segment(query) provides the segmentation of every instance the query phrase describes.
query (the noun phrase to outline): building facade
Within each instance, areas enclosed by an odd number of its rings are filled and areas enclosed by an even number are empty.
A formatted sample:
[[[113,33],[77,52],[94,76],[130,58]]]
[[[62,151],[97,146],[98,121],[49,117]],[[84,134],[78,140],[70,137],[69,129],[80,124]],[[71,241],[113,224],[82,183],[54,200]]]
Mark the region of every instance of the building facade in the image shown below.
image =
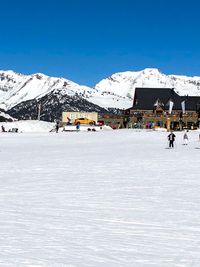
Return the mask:
[[[67,112],[62,112],[62,123],[64,124],[70,122],[70,123],[74,123],[75,119],[82,118],[86,118],[92,120],[96,122],[98,121],[98,113],[96,112],[75,112],[65,111]]]
[[[130,122],[137,127],[147,128],[158,127],[164,127],[168,129],[181,130],[184,128],[190,129],[194,129],[199,126],[200,118],[200,97],[196,96],[181,96],[176,93],[173,88],[136,88],[133,102],[133,106],[125,111],[125,115],[128,117]]]

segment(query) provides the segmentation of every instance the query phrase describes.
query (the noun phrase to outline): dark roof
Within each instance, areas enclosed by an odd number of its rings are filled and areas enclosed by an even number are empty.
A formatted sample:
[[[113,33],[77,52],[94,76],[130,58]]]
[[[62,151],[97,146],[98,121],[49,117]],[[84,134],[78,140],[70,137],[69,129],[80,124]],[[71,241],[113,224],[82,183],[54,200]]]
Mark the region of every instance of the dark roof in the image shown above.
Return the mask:
[[[185,102],[186,110],[193,110],[200,111],[200,97],[198,96],[188,96],[186,97],[182,96],[180,97],[182,102],[183,100],[187,101]]]
[[[173,111],[174,110],[181,110],[181,101],[186,100],[185,104],[186,108],[186,110],[195,110],[197,109],[197,105],[200,104],[200,97],[194,96],[180,96],[175,92],[173,88],[136,88],[135,90],[135,94],[133,103],[133,107],[130,109],[147,110],[153,110],[155,107],[155,103],[157,102],[161,103],[164,110],[168,110],[169,108],[169,102],[171,99],[174,103]]]

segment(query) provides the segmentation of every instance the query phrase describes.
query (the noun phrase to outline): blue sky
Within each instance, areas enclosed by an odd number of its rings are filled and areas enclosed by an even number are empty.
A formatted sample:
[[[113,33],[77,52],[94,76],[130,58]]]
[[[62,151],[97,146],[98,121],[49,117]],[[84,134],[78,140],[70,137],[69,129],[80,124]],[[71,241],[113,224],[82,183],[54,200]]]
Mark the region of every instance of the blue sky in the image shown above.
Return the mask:
[[[5,70],[10,69],[27,74],[41,72],[51,76],[65,77],[81,84],[92,86],[102,79],[116,72],[131,70],[140,70],[147,67],[159,68],[163,73],[170,74],[200,75],[200,18],[199,14],[200,6],[200,1],[196,0],[136,0],[53,0],[17,0],[1,1],[0,16],[1,27],[0,42],[0,69]]]

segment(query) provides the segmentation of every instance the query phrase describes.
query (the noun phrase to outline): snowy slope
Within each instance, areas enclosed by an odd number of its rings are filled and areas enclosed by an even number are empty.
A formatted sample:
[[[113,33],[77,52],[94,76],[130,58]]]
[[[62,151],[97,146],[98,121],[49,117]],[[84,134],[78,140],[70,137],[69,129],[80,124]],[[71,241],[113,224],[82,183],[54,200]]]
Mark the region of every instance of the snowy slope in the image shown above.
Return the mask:
[[[0,267],[159,267],[199,267],[200,257],[199,249],[200,237],[200,200],[199,157],[200,149],[193,149],[200,146],[197,132],[189,132],[189,146],[182,146],[183,133],[176,133],[177,137],[176,146],[174,150],[165,149],[167,141],[167,133],[145,131],[122,130],[93,133],[84,133],[0,134],[0,175],[1,179],[0,194]]]
[[[23,120],[21,121],[9,122],[5,122],[0,125],[2,125],[4,126],[6,131],[12,130],[12,128],[18,128],[18,132],[24,132],[22,133],[33,132],[39,132],[37,133],[44,132],[49,132],[53,129],[55,129],[55,123],[48,122],[35,120]]]
[[[31,120],[22,120],[20,121],[6,122],[2,122],[1,125],[3,125],[6,131],[7,132],[13,128],[18,128],[18,132],[21,133],[40,133],[55,132],[55,128],[56,124],[54,121],[54,123],[45,121]],[[109,126],[108,126],[105,125],[100,127],[98,126],[91,127],[92,130],[93,128],[97,131],[104,130],[111,130],[113,129]],[[74,131],[76,130],[76,126],[72,126],[74,125],[70,126],[65,126],[65,131]],[[80,129],[80,132],[85,131],[87,131],[89,127],[86,125],[81,125]],[[59,132],[63,131],[63,130],[62,126],[59,130]],[[0,133],[2,132],[0,128]]]
[[[181,95],[194,95],[192,96],[200,95],[200,77],[192,77],[173,75],[166,75],[162,73],[157,69],[148,69],[140,71],[135,72],[131,71],[117,73],[108,78],[101,81],[94,88],[99,91],[104,91],[120,95],[126,99],[125,104],[129,104],[130,108],[130,102],[128,102],[128,98],[133,99],[136,87],[165,88],[174,88],[177,93]]]
[[[91,88],[85,86],[81,86],[71,81],[61,78],[50,77],[39,73],[31,75],[24,75],[16,73],[12,71],[0,71],[0,108],[7,110],[21,102],[41,97],[47,94],[52,91],[57,92],[61,95],[73,96],[76,94],[80,95],[83,97],[87,98],[87,96],[91,94]]]
[[[41,106],[41,119],[48,121],[55,121],[56,119],[60,119],[62,112],[67,110],[70,111],[75,111],[98,112],[99,114],[103,114],[108,113],[108,110],[102,108],[88,101],[84,98],[79,95],[69,96],[68,94],[67,96],[60,94],[57,90],[51,92],[40,98],[26,101],[18,104],[8,111],[10,115],[15,117],[19,119],[27,119],[31,118],[33,119],[37,119],[37,113],[38,101]]]
[[[39,73],[31,75],[24,75],[16,73],[12,71],[0,71],[0,108],[7,110],[17,105],[22,102],[34,99],[38,99],[50,93],[56,94],[62,96],[71,97],[78,96],[101,107],[106,108],[123,108],[127,106],[129,107],[132,101],[120,94],[111,93],[110,91],[106,91],[105,87],[103,91],[97,89],[79,85],[69,80],[63,78],[59,78],[51,77]]]
[[[175,88],[175,91],[181,95],[200,95],[200,77],[192,77],[172,75],[166,75],[160,72],[156,69],[145,69],[141,71],[130,71],[117,73],[101,81],[93,88],[83,86],[69,80],[62,78],[50,77],[39,73],[31,75],[24,75],[16,73],[12,71],[0,71],[0,108],[8,110],[22,102],[30,100],[39,99],[50,94],[68,98],[77,96],[89,102],[97,105],[102,108],[114,108],[125,109],[131,107],[136,87],[160,87]]]
[[[0,121],[14,121],[15,119],[8,114],[2,110],[0,108]]]

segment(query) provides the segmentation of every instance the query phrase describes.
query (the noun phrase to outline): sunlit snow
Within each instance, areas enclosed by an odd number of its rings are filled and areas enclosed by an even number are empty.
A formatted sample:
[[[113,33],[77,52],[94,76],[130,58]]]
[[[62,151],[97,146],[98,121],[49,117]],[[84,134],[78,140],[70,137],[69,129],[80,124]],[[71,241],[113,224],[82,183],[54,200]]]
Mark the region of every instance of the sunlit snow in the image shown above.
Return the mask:
[[[147,267],[151,266],[162,267],[199,267],[200,257],[199,249],[200,241],[200,181],[199,177],[200,149],[199,132],[188,132],[189,142],[188,146],[182,145],[183,133],[177,132],[175,149],[166,149],[168,132],[140,131],[126,130],[93,132],[65,133],[0,133],[0,175],[1,179],[0,194],[0,267],[67,267],[107,267],[126,266]]]
[[[63,78],[52,77],[39,73],[28,75],[24,75],[11,71],[0,71],[0,108],[7,110],[24,101],[35,99],[38,99],[48,94],[53,92],[59,95],[74,96],[78,95],[91,102],[105,108],[118,108],[123,109],[130,108],[132,105],[136,86],[137,87],[162,88],[174,88],[177,93],[181,95],[200,96],[200,77],[193,77],[178,75],[168,75],[164,74],[157,69],[151,68],[147,68],[140,71],[128,71],[115,73],[109,77],[102,80],[92,88],[87,86],[81,85]]]

